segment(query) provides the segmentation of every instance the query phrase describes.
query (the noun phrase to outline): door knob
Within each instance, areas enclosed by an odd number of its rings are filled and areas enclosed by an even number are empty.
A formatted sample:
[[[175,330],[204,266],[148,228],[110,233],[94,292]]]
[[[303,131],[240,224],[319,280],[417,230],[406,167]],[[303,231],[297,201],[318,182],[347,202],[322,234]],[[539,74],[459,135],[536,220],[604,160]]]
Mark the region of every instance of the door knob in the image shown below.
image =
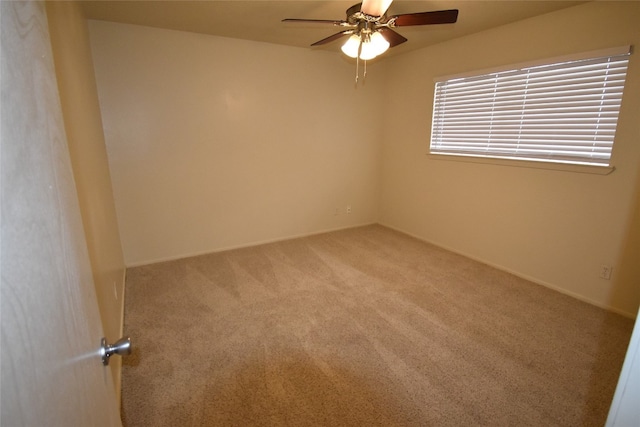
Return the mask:
[[[107,344],[106,338],[102,338],[101,341],[100,354],[102,358],[103,365],[109,365],[109,358],[114,354],[122,356],[131,354],[132,348],[131,339],[128,337],[123,337],[113,344]]]

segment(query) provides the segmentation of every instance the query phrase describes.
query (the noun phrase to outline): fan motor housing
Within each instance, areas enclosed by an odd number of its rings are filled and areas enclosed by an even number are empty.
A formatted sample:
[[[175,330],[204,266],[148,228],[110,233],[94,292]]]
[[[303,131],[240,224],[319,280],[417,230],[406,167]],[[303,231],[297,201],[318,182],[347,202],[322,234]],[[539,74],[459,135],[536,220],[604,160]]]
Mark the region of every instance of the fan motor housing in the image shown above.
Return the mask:
[[[361,3],[349,7],[346,12],[347,18],[346,20],[351,24],[357,25],[357,24],[359,20],[357,16],[360,13]]]
[[[385,20],[386,14],[382,16],[374,16],[363,13],[361,10],[362,3],[360,3],[350,7],[346,12],[346,20],[349,24],[353,25],[357,25],[363,22],[377,23]]]

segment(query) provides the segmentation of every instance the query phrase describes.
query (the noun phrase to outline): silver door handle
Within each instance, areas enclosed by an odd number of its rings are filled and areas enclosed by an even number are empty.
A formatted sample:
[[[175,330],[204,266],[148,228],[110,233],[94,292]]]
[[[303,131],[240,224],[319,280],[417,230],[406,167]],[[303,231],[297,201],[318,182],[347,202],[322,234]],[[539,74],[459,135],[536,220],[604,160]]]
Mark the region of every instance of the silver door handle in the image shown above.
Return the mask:
[[[128,337],[123,337],[113,344],[107,344],[106,338],[102,338],[101,341],[100,354],[102,358],[103,365],[109,365],[109,358],[114,354],[122,356],[131,354],[132,348],[131,339]]]

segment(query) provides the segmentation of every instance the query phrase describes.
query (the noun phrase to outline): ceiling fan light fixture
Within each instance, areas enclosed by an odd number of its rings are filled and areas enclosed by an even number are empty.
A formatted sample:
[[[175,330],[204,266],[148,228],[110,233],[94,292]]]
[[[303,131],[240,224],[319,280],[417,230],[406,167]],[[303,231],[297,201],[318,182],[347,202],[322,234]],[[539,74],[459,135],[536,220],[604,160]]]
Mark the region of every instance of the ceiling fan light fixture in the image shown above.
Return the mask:
[[[341,48],[342,52],[346,55],[352,58],[357,58],[361,40],[358,35],[354,34],[345,42]]]
[[[372,34],[370,38],[370,42],[375,50],[377,56],[382,54],[388,50],[391,44],[383,37],[381,33],[376,31]]]
[[[375,47],[371,41],[363,41],[362,46],[362,48],[359,57],[362,60],[370,60],[376,57],[377,55],[377,51],[376,53]]]
[[[388,41],[378,32],[374,32],[363,40],[360,54],[359,58],[363,60],[370,60],[382,54],[388,49],[390,45]]]

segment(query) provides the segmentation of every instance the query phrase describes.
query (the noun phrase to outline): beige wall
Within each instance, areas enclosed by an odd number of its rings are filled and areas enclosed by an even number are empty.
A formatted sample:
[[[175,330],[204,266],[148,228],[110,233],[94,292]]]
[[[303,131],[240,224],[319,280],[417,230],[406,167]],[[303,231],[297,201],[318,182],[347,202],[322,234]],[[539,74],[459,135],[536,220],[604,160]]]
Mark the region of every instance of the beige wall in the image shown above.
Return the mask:
[[[610,176],[438,160],[427,157],[434,77],[639,42],[639,2],[598,2],[582,5],[452,41],[384,61],[370,67],[366,86],[353,90],[353,64],[332,53],[96,21],[89,23],[116,203],[126,263],[135,265],[377,221],[595,304],[633,316],[640,301],[640,278],[634,250],[638,245],[637,179],[640,156],[639,60],[632,56],[613,158],[616,169]],[[603,263],[614,267],[611,281],[598,278]],[[352,215],[343,214],[347,204],[353,207]]]
[[[435,77],[555,56],[629,44],[640,46],[640,2],[595,2],[553,13],[448,42],[395,58],[389,68],[386,92],[388,123],[384,140],[380,213],[380,222],[583,299],[634,316],[640,301],[640,278],[637,252],[631,253],[637,246],[638,213],[632,214],[637,197],[637,177],[640,158],[640,61],[637,52],[631,58],[612,160],[616,170],[607,176],[432,159],[427,156],[432,109],[433,81]],[[603,263],[614,267],[612,280],[599,279],[599,270]]]
[[[355,65],[334,53],[100,21],[89,21],[90,32],[117,210],[126,264],[130,266],[377,221],[380,133],[381,135],[379,88],[385,74],[380,66],[370,65],[365,87],[354,88]],[[345,214],[348,205],[353,213]]]
[[[76,2],[47,2],[47,11],[61,102],[75,182],[83,223],[104,333],[110,343],[116,341],[122,334],[124,278],[124,265],[107,158],[90,49],[87,24]],[[120,358],[113,358],[110,364],[116,389],[119,396],[121,362]]]

